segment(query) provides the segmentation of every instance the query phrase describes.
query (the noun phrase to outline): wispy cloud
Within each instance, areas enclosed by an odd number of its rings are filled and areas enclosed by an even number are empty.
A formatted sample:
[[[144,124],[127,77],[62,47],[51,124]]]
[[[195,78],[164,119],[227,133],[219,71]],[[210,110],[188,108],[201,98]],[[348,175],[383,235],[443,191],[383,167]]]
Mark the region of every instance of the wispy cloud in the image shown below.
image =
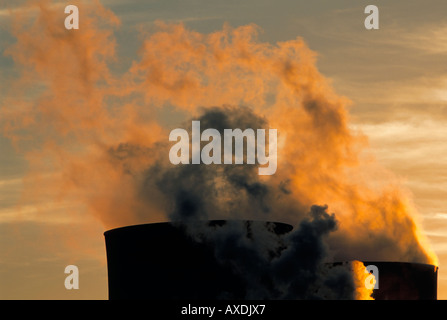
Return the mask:
[[[23,178],[13,178],[11,179],[6,179],[0,180],[0,187],[8,186],[15,186],[19,185],[23,183]]]
[[[81,223],[83,219],[80,214],[77,215],[72,213],[78,208],[78,211],[81,211],[81,207],[77,204],[71,203],[62,203],[60,204],[50,203],[22,205],[4,208],[0,208],[0,223],[29,222],[33,222],[49,224],[66,224]],[[70,214],[66,213],[70,211]]]

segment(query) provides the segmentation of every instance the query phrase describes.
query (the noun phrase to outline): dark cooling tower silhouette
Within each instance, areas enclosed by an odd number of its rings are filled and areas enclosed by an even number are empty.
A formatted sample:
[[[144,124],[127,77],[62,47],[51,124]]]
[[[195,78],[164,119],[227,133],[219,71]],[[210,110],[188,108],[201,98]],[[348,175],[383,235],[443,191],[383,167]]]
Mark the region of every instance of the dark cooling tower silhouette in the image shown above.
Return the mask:
[[[401,262],[367,261],[363,261],[364,265],[375,265],[379,271],[378,282],[379,288],[373,292],[373,298],[380,300],[437,300],[437,287],[438,267],[433,265],[428,264]]]
[[[243,279],[229,266],[216,261],[214,249],[212,244],[194,240],[187,231],[185,225],[169,223],[155,223],[121,227],[104,232],[107,252],[109,299],[243,299],[247,296]],[[437,299],[437,267],[425,264],[397,262],[364,261],[365,265],[375,265],[379,272],[379,288],[374,290],[373,297],[378,300],[389,299]],[[285,223],[252,221],[239,221],[244,225],[247,238],[251,236],[252,229],[258,225],[267,226],[272,235],[279,237],[291,231],[293,227]],[[226,220],[197,222],[202,226],[212,227],[226,225]]]
[[[155,223],[123,227],[104,232],[106,242],[108,269],[109,299],[214,299],[225,298],[221,293],[226,293],[235,299],[241,299],[246,295],[243,283],[230,267],[218,263],[214,257],[213,247],[208,244],[197,242],[188,236],[184,226],[170,223]],[[257,224],[270,225],[271,232],[278,235],[286,233],[292,230],[292,226],[281,223],[246,221],[240,222],[246,225],[247,236],[249,236],[250,229]],[[206,221],[199,224],[216,225],[223,225],[227,221]]]

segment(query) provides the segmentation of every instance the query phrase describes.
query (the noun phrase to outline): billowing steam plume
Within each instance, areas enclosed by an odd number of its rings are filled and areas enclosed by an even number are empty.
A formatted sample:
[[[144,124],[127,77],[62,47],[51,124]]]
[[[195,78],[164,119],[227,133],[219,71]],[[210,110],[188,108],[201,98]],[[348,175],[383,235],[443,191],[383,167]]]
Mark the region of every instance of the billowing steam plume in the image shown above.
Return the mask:
[[[5,50],[22,73],[19,77],[11,80],[9,95],[3,99],[1,118],[3,131],[27,157],[30,163],[28,196],[38,196],[44,185],[52,201],[68,201],[81,204],[108,228],[131,224],[171,220],[178,221],[217,219],[248,219],[286,222],[296,226],[280,255],[271,266],[275,285],[270,293],[278,297],[308,297],[313,295],[349,298],[353,296],[353,281],[338,269],[330,271],[319,270],[327,260],[385,260],[436,263],[436,258],[424,241],[419,229],[411,199],[390,174],[378,166],[369,156],[365,137],[348,127],[347,99],[336,94],[315,66],[315,55],[300,38],[270,45],[257,39],[259,27],[252,25],[233,28],[225,24],[221,30],[205,34],[186,29],[185,25],[156,22],[151,33],[145,35],[138,57],[127,70],[123,71],[116,56],[113,29],[119,25],[119,18],[98,3],[91,4],[79,3],[82,19],[80,31],[64,30],[64,11],[47,1],[40,1],[26,9],[13,11],[10,31],[17,41]],[[169,131],[177,127],[190,128],[192,120],[200,120],[203,128],[274,128],[278,130],[278,170],[273,176],[258,176],[257,165],[201,165],[175,166],[169,163]],[[226,254],[235,254],[224,247],[242,239],[223,237],[221,259],[230,259]],[[166,110],[183,115],[183,121],[166,125]],[[248,263],[243,272],[256,279],[258,269]],[[300,278],[287,284],[285,276],[296,273]],[[261,253],[251,250],[252,258],[262,264]],[[328,291],[317,293],[312,288],[319,284]],[[348,289],[337,284],[344,279]],[[222,236],[217,232],[209,237]]]

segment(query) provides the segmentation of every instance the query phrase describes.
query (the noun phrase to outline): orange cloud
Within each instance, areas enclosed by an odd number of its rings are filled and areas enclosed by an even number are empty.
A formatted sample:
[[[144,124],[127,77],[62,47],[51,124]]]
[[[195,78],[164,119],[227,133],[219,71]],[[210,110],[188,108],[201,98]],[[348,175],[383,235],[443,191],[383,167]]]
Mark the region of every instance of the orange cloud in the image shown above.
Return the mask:
[[[169,172],[167,147],[168,133],[156,114],[162,107],[171,106],[192,118],[202,116],[212,107],[233,106],[227,109],[236,114],[248,106],[254,117],[265,119],[268,126],[279,129],[278,172],[272,177],[250,177],[250,185],[263,186],[269,193],[254,200],[246,189],[240,192],[224,190],[228,183],[217,168],[214,182],[206,180],[218,194],[214,205],[226,212],[227,218],[238,217],[241,212],[230,213],[230,203],[236,203],[246,217],[256,217],[251,200],[269,204],[268,219],[297,222],[312,204],[327,204],[340,222],[340,229],[331,237],[334,257],[350,259],[399,259],[411,261],[436,263],[436,256],[424,242],[410,198],[393,178],[380,182],[375,175],[383,170],[371,161],[365,162],[363,156],[368,144],[363,136],[349,129],[348,99],[337,95],[315,65],[316,56],[300,38],[273,44],[258,41],[258,26],[250,25],[233,28],[225,24],[221,30],[206,35],[189,29],[182,24],[155,23],[155,31],[146,35],[139,52],[139,57],[126,72],[119,74],[112,72],[112,64],[117,62],[113,28],[119,26],[118,18],[98,3],[79,3],[82,16],[79,30],[64,30],[63,10],[56,10],[47,0],[29,4],[36,5],[36,15],[16,15],[10,31],[17,41],[6,52],[22,70],[22,76],[13,82],[2,116],[3,131],[25,152],[30,163],[30,195],[44,187],[54,200],[67,199],[80,203],[107,228],[136,223],[168,220],[174,199],[159,187],[163,176],[151,173],[150,169],[161,167],[159,173]],[[54,173],[43,177],[41,173],[46,171]]]

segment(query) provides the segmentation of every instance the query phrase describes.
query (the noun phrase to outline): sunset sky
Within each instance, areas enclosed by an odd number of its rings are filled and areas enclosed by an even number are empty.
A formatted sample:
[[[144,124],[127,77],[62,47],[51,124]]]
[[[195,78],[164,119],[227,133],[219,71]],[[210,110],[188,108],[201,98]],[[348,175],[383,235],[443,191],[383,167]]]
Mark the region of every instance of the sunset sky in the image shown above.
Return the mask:
[[[362,132],[368,137],[371,150],[368,156],[374,156],[381,167],[391,171],[389,180],[400,184],[417,211],[421,227],[439,261],[438,299],[447,299],[447,245],[447,212],[443,204],[447,196],[447,154],[446,150],[447,122],[447,4],[444,0],[356,1],[351,0],[323,1],[268,1],[264,0],[222,1],[193,0],[189,1],[132,1],[102,0],[101,4],[107,9],[96,13],[106,23],[92,24],[98,29],[88,29],[83,23],[87,20],[80,9],[80,28],[75,41],[92,41],[90,49],[98,54],[98,61],[107,60],[107,64],[98,63],[86,72],[87,81],[101,81],[101,89],[117,88],[121,90],[111,103],[132,111],[133,96],[131,75],[139,75],[147,64],[143,57],[150,57],[151,47],[145,54],[144,39],[156,29],[155,20],[169,24],[184,24],[185,29],[207,34],[222,30],[226,24],[234,28],[253,24],[259,27],[258,42],[272,45],[301,38],[315,56],[317,69],[339,97],[346,101],[349,129]],[[89,213],[100,208],[112,208],[118,211],[126,207],[119,201],[104,205],[102,197],[79,202],[77,197],[88,198],[72,185],[90,185],[92,195],[99,184],[89,184],[86,176],[95,175],[94,170],[79,174],[80,182],[67,183],[63,164],[70,161],[66,155],[80,155],[72,163],[71,169],[82,168],[82,154],[89,151],[89,146],[81,142],[95,141],[97,136],[105,137],[98,144],[107,143],[123,132],[130,141],[144,140],[148,145],[160,136],[167,141],[159,127],[171,127],[188,118],[190,98],[187,94],[168,101],[171,105],[146,113],[131,115],[118,125],[119,131],[112,132],[117,119],[103,116],[103,110],[89,109],[90,115],[74,116],[81,129],[65,140],[45,140],[55,132],[65,132],[65,124],[56,122],[52,109],[41,108],[40,119],[34,119],[32,114],[18,113],[34,104],[45,105],[45,101],[61,105],[61,118],[71,115],[61,104],[74,102],[78,97],[70,96],[65,100],[65,93],[70,94],[69,76],[76,73],[75,65],[62,58],[66,51],[47,51],[29,45],[38,54],[20,53],[21,44],[30,43],[39,34],[41,23],[28,24],[39,12],[39,7],[22,1],[5,1],[0,6],[0,115],[0,267],[0,299],[107,299],[107,269],[103,231],[129,220],[116,216],[108,218]],[[364,26],[364,7],[373,3],[380,9],[380,30],[366,30]],[[78,265],[80,272],[80,289],[68,291],[64,286],[64,267],[70,264]],[[63,25],[64,7],[73,2],[43,1],[41,8],[50,8],[49,18]],[[43,93],[47,74],[60,90],[54,100]],[[85,92],[92,105],[103,98],[79,84],[73,84],[73,92]],[[140,100],[150,103],[165,99],[162,92],[154,96],[149,94]],[[134,123],[140,123],[157,116],[157,124],[147,121],[150,126],[133,131]],[[65,40],[50,42],[56,46],[71,39],[60,37]],[[69,145],[64,149],[53,147],[68,141]],[[46,112],[52,116],[47,129]],[[312,64],[313,58],[305,55],[303,59]],[[162,215],[156,215],[151,221],[163,220]],[[114,183],[114,176],[102,184]],[[136,160],[131,165],[139,168],[140,162]],[[123,198],[133,198],[123,190]],[[84,50],[73,45],[70,50]],[[33,132],[36,123],[41,125]]]

